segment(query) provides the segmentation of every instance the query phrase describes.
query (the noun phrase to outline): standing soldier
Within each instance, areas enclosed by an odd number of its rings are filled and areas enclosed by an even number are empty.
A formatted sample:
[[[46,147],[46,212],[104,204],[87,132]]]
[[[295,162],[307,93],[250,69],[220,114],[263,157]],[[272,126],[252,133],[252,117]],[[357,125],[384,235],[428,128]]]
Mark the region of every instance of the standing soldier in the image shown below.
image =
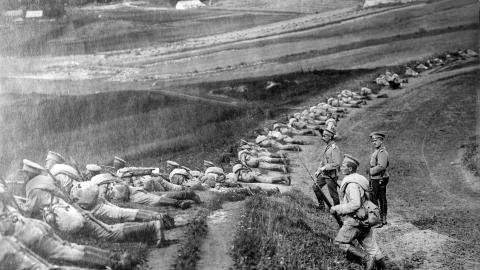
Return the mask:
[[[359,163],[357,159],[349,155],[346,155],[341,165],[340,170],[344,177],[341,184],[342,204],[334,206],[330,209],[330,213],[342,216],[343,224],[338,233],[335,239],[335,244],[350,255],[360,259],[365,265],[365,269],[372,270],[376,263],[377,269],[384,270],[386,266],[381,252],[376,242],[371,227],[358,217],[365,216],[363,205],[366,199],[366,192],[369,188],[369,181],[362,175],[356,173]],[[356,247],[352,244],[356,239],[362,248]]]
[[[337,205],[340,203],[337,188],[338,173],[337,172],[340,166],[341,158],[340,150],[336,144],[334,140],[335,132],[329,129],[324,129],[322,136],[322,140],[327,144],[323,153],[321,159],[320,165],[315,174],[317,181],[317,185],[313,185],[313,189],[317,198],[319,202],[319,208],[323,208],[322,196],[318,195],[321,190],[319,189],[326,185],[327,185],[330,195],[333,201],[333,205]]]
[[[386,136],[385,132],[374,132],[370,134],[370,136],[375,150],[372,154],[370,160],[370,168],[368,169],[368,173],[370,176],[370,182],[372,189],[373,196],[371,201],[379,206],[382,223],[380,226],[387,224],[386,215],[387,217],[387,210],[386,187],[389,181],[389,175],[387,169],[389,164],[389,160],[388,153],[383,143],[384,139]]]

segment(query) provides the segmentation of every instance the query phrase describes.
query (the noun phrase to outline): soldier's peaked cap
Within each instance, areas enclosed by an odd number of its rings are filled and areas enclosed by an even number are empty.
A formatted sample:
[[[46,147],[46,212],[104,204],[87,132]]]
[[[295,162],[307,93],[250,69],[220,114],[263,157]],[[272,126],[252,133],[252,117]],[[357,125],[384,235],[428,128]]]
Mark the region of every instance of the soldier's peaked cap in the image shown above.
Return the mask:
[[[268,140],[267,136],[261,135],[257,137],[255,141],[257,144],[258,144],[266,140],[267,138]]]
[[[117,156],[115,156],[114,159],[114,165],[115,163],[117,164],[126,165],[127,162],[125,162],[127,161]]]
[[[167,165],[174,167],[180,167],[179,163],[178,163],[174,161],[168,160],[166,161]]]
[[[376,132],[372,132],[370,135],[371,138],[380,138],[384,139],[386,136],[386,132],[382,131],[374,131]]]
[[[39,174],[41,174],[44,169],[42,166],[32,161],[25,159],[23,159],[23,163],[22,170],[28,172],[34,173],[38,175]]]
[[[216,165],[214,163],[210,161],[204,160],[203,163],[204,166],[207,167],[213,167]]]
[[[350,163],[355,165],[357,168],[360,164],[360,163],[357,158],[354,157],[348,154],[344,154],[344,161],[346,161]]]
[[[326,129],[323,130],[324,135],[325,133],[329,134],[333,137],[335,134],[336,133],[332,130],[326,128]]]
[[[57,163],[61,163],[65,162],[65,158],[60,154],[56,152],[52,151],[48,151],[47,155],[46,160],[53,160],[57,162]]]
[[[102,168],[99,165],[95,164],[87,164],[86,167],[87,170],[93,172],[97,172],[101,171]]]

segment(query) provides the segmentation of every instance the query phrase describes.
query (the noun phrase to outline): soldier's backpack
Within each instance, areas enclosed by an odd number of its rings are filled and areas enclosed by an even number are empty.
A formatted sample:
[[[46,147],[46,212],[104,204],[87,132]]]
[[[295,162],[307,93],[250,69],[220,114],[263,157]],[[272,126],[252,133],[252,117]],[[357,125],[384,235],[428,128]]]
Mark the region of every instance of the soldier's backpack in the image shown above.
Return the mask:
[[[371,200],[372,196],[372,192],[371,187],[367,190],[364,189],[364,195],[365,193],[364,199],[362,203],[362,206],[357,211],[355,215],[357,216],[363,226],[371,227],[381,223],[380,211],[378,206],[374,204]]]

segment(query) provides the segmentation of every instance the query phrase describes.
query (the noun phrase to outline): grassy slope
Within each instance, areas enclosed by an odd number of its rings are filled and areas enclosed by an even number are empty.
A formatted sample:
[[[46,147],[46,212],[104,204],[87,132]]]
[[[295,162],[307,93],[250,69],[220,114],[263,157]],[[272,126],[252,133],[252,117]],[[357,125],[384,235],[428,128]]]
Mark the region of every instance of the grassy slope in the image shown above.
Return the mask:
[[[234,261],[233,269],[350,269],[357,266],[345,261],[340,250],[333,245],[332,239],[335,235],[335,229],[325,226],[326,215],[318,212],[315,208],[316,204],[299,191],[293,190],[292,192],[284,193],[276,197],[270,198],[262,196],[254,196],[247,200],[244,212],[237,228],[232,254]]]

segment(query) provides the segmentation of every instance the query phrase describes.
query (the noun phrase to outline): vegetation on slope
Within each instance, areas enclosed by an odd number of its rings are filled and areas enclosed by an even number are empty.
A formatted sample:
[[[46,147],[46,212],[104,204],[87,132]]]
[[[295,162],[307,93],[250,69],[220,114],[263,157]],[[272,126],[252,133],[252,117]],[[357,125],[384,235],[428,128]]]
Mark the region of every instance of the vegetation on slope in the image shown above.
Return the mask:
[[[233,249],[231,253],[234,263],[233,269],[356,269],[360,266],[344,261],[342,252],[331,242],[336,232],[326,225],[326,221],[329,217],[325,214],[317,211],[312,200],[299,191],[284,193],[276,197],[253,196],[246,201],[245,210],[237,227]]]

